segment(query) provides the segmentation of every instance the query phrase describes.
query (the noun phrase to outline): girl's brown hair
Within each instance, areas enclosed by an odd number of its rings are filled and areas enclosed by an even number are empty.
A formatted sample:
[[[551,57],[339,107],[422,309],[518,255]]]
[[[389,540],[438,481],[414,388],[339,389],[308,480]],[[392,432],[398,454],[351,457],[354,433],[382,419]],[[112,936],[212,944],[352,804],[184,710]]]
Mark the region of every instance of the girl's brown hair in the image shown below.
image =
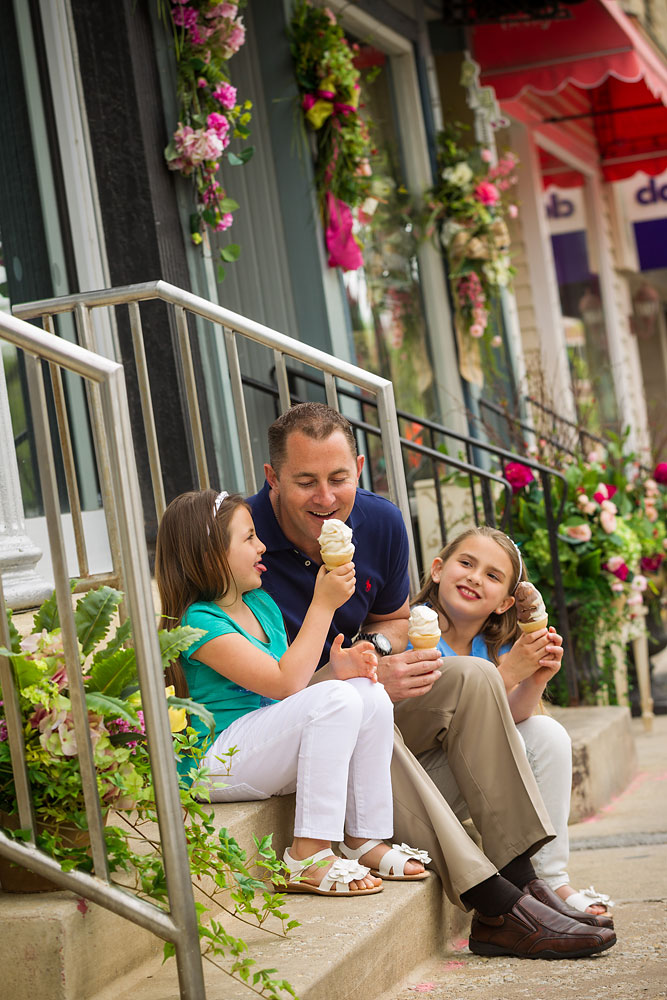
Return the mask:
[[[161,604],[160,628],[171,629],[179,625],[188,607],[196,601],[217,601],[235,586],[226,555],[229,544],[229,528],[232,517],[239,507],[250,508],[239,494],[232,494],[224,499],[215,514],[214,507],[218,492],[212,489],[185,493],[175,498],[165,510],[157,533],[155,573]],[[173,684],[178,697],[188,697],[187,683],[179,660],[174,660],[165,673],[167,684]]]
[[[524,562],[520,558],[513,541],[500,530],[484,525],[470,528],[461,533],[444,547],[438,556],[444,565],[456,552],[466,539],[472,537],[485,537],[493,539],[509,557],[513,572],[508,584],[508,594],[512,595],[518,583],[527,579]],[[504,644],[515,641],[521,633],[517,623],[516,610],[514,605],[502,614],[491,613],[482,628],[481,632],[486,642],[491,660],[498,666],[499,651]],[[413,604],[428,603],[452,626],[451,620],[439,601],[438,596],[439,585],[432,578],[429,568],[420,591],[415,597]]]

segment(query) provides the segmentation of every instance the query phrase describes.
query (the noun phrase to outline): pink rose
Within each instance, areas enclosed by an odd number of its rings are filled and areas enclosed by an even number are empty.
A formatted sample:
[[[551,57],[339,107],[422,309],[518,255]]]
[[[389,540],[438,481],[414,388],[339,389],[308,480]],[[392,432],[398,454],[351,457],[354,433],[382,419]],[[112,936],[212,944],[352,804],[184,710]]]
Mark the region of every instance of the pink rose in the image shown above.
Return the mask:
[[[635,607],[643,604],[643,600],[642,595],[639,591],[634,591],[627,597],[627,605],[631,607]]]
[[[500,199],[500,193],[496,185],[488,181],[482,181],[477,186],[474,191],[475,196],[483,205],[492,206],[496,205]]]
[[[611,512],[613,514],[617,514],[618,510],[615,504],[610,500],[603,500],[600,505],[602,510]]]
[[[504,476],[510,483],[513,493],[517,493],[535,478],[530,468],[518,462],[512,462],[507,464],[504,471]]]
[[[614,513],[608,510],[602,510],[600,513],[600,524],[605,533],[612,534],[616,528],[616,517]]]
[[[593,494],[593,498],[599,503],[605,500],[610,500],[617,491],[617,487],[612,484],[608,484],[600,483],[597,488],[596,492]]]
[[[656,465],[653,476],[654,480],[658,483],[663,485],[667,485],[667,462],[661,462]]]
[[[223,115],[216,112],[211,112],[207,118],[207,125],[209,129],[213,131],[222,144],[224,149],[229,143],[228,133],[230,128],[228,119]]]
[[[648,586],[648,582],[645,576],[638,574],[634,576],[632,581],[631,586],[634,590],[641,592],[645,591]]]
[[[611,588],[612,592],[617,593],[623,593],[624,589],[623,583],[617,581],[611,584]]]
[[[483,335],[485,329],[483,325],[479,323],[475,323],[470,326],[469,331],[470,335],[474,338],[481,338]]]
[[[567,535],[574,540],[584,542],[588,542],[592,536],[592,532],[590,526],[587,524],[575,525],[567,526],[565,530]]]
[[[224,58],[229,59],[241,48],[244,43],[246,30],[240,17],[235,23],[231,31],[227,37],[223,50],[223,54]]]
[[[481,160],[485,163],[490,163],[492,159],[492,152],[488,149],[482,149],[480,153]]]
[[[657,510],[653,507],[647,507],[645,513],[648,520],[653,523],[658,520],[659,515]]]
[[[518,206],[514,204],[510,204],[508,207],[508,213],[511,219],[517,219],[519,212]]]
[[[492,338],[491,342],[491,346],[495,348],[502,346],[502,337],[497,334]]]
[[[237,98],[237,88],[228,83],[222,82],[217,87],[213,93],[213,98],[217,100],[225,109],[232,110],[235,106]]]

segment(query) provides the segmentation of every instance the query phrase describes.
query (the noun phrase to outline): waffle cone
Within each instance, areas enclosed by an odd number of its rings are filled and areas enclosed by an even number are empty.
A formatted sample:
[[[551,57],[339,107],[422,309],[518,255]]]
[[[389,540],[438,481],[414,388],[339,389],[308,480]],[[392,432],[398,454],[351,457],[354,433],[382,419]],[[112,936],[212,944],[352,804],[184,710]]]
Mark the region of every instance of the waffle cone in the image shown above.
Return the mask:
[[[543,628],[547,627],[548,621],[548,616],[546,615],[538,620],[525,623],[518,622],[519,627],[523,633],[529,634]]]
[[[331,570],[335,568],[350,562],[353,560],[354,548],[353,548],[351,553],[339,553],[328,555],[322,554],[322,558],[327,570]]]
[[[440,633],[429,635],[412,635],[408,633],[409,640],[414,648],[419,649],[435,648],[438,644],[441,637]]]

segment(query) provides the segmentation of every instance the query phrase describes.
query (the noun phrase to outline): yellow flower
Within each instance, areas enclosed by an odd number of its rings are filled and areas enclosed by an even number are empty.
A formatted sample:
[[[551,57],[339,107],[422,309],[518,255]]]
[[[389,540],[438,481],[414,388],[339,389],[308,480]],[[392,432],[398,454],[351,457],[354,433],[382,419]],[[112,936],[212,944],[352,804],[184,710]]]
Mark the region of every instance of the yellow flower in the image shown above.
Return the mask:
[[[174,733],[181,732],[187,726],[187,714],[184,708],[177,708],[169,707],[168,710],[171,731]],[[175,697],[175,689],[173,685],[165,687],[165,694],[166,698]]]
[[[319,99],[310,107],[305,116],[313,128],[317,130],[323,125],[326,120],[333,112],[333,103],[330,101]]]

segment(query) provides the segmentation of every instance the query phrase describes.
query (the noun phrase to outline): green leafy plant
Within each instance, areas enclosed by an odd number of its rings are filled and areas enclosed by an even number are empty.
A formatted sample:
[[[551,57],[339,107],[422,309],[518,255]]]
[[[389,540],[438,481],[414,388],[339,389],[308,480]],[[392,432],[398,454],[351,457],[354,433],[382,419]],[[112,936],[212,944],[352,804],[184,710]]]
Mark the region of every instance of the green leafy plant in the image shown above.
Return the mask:
[[[88,717],[102,811],[106,821],[105,836],[109,868],[115,881],[159,905],[168,906],[164,865],[158,830],[154,791],[129,621],[113,626],[122,594],[108,586],[81,596],[74,611],[79,648],[79,664],[66,663],[55,595],[48,599],[35,615],[32,633],[22,639],[9,614],[10,648],[0,650],[12,664],[23,723],[26,759],[37,826],[36,845],[57,859],[65,870],[93,868],[88,844],[70,831],[88,831],[68,686],[68,671],[79,668],[83,674]],[[295,994],[291,986],[271,969],[257,969],[244,941],[221,925],[220,912],[282,937],[298,924],[283,911],[284,894],[267,892],[264,877],[282,885],[281,868],[269,836],[254,839],[254,852],[249,857],[225,828],[217,830],[209,804],[209,773],[199,765],[202,753],[195,729],[187,725],[186,715],[195,714],[212,730],[214,723],[209,711],[188,699],[176,698],[166,689],[176,755],[191,762],[190,774],[180,782],[180,795],[203,957],[262,997],[273,998]],[[24,840],[28,831],[15,829],[17,806],[4,711],[0,705],[0,824],[7,835]],[[164,667],[203,633],[181,625],[158,633]],[[172,945],[165,945],[165,959],[174,953]]]

